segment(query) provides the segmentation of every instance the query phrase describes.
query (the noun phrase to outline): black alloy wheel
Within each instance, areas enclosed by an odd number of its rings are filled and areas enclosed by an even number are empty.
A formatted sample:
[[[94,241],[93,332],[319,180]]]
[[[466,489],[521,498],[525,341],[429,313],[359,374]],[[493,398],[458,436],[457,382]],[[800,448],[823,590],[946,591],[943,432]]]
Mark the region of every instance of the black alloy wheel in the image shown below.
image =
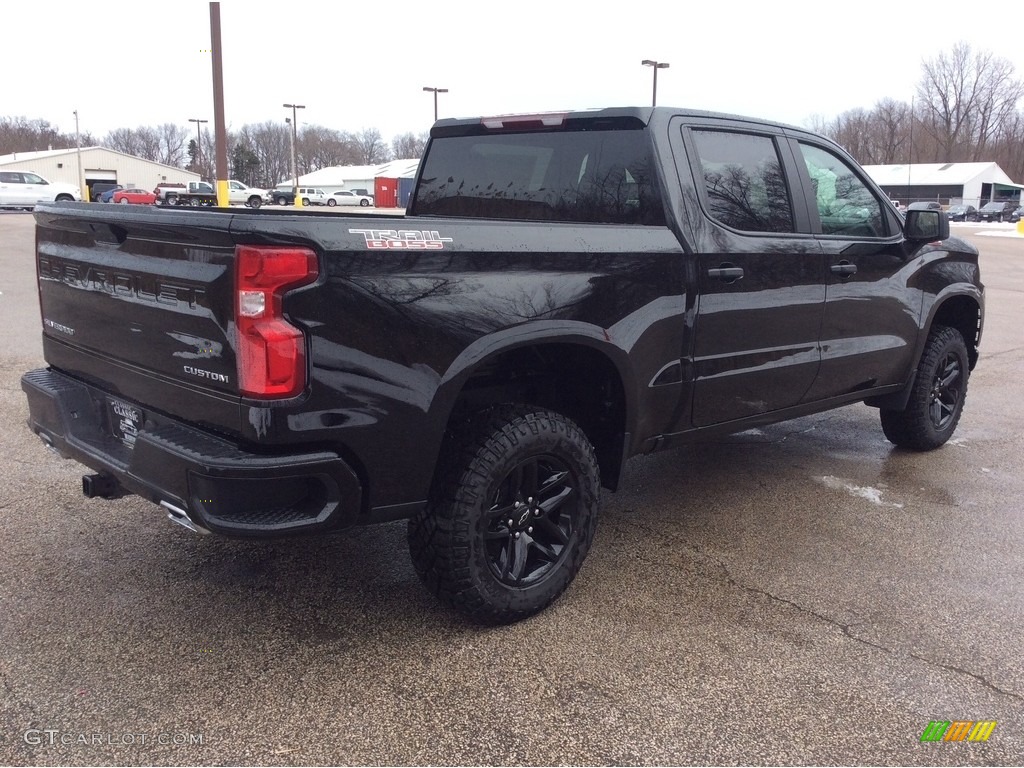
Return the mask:
[[[882,409],[880,415],[883,430],[887,438],[897,446],[919,450],[932,450],[944,444],[953,434],[962,414],[966,398],[969,375],[969,360],[966,346],[960,332],[950,327],[936,326],[928,336],[907,404],[902,411]]]
[[[580,480],[572,475],[567,464],[554,456],[542,455],[528,458],[515,467],[503,480],[488,511],[484,536],[488,565],[499,582],[511,587],[520,587],[539,582],[553,570],[567,553],[567,547],[573,535],[580,496],[577,487]]]
[[[441,599],[473,620],[488,624],[504,624],[524,619],[544,609],[566,589],[581,567],[592,542],[596,526],[600,494],[600,477],[594,450],[583,431],[564,415],[531,406],[508,404],[476,414],[447,436],[429,504],[409,521],[408,541],[413,564],[427,587]]]

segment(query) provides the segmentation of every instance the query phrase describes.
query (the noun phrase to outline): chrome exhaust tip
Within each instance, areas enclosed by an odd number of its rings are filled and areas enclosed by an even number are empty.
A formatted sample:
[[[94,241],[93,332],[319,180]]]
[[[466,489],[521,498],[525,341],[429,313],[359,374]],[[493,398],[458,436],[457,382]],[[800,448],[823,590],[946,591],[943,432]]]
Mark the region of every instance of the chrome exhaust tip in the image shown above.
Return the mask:
[[[208,529],[197,524],[190,518],[186,511],[166,501],[161,501],[159,505],[167,511],[167,516],[169,520],[195,533],[203,535],[207,535],[211,533]]]

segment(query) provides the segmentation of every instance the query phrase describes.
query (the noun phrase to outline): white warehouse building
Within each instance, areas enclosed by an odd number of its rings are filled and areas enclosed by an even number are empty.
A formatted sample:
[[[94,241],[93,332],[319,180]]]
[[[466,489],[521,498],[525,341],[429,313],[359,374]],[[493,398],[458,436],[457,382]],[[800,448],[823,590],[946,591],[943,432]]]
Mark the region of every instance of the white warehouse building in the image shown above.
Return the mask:
[[[868,165],[863,168],[873,180],[893,199],[905,203],[924,201],[935,201],[945,205],[968,204],[979,208],[987,202],[1009,200],[1020,201],[1022,186],[1014,183],[1004,171],[994,162],[965,162],[961,163],[939,163],[892,165]]]
[[[182,183],[202,180],[199,174],[179,168],[154,162],[103,147],[82,147],[81,152],[81,163],[86,186],[91,189],[95,183],[118,184],[126,188],[137,187],[152,191],[161,182]],[[64,182],[80,187],[82,183],[78,174],[77,148],[27,152],[19,152],[0,156],[0,168],[6,170],[31,171],[53,182]]]
[[[405,159],[375,165],[353,166],[334,166],[323,168],[298,177],[298,186],[322,188],[328,195],[343,190],[353,191],[366,190],[363,194],[374,195],[376,178],[412,178],[418,169],[419,159]],[[277,189],[292,189],[293,179],[286,179],[277,185]]]

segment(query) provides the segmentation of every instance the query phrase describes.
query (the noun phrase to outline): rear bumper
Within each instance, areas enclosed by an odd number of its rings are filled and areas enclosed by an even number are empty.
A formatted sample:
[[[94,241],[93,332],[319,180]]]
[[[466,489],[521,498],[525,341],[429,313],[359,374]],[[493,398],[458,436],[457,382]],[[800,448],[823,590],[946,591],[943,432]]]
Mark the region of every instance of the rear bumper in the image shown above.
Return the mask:
[[[196,528],[233,536],[269,536],[345,527],[355,523],[362,505],[361,486],[355,473],[337,454],[327,451],[270,455],[246,451],[232,442],[137,406],[139,417],[137,432],[129,443],[111,422],[111,400],[121,401],[109,393],[49,369],[40,369],[24,374],[21,385],[29,400],[29,427],[61,455],[114,478],[125,489],[163,506],[179,523],[182,512]]]

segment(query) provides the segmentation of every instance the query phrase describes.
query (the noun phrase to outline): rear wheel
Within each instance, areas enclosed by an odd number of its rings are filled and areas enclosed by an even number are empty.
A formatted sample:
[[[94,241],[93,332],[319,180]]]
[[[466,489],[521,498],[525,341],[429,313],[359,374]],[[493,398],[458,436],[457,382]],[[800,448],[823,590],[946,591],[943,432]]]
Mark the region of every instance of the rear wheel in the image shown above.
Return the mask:
[[[966,345],[958,330],[938,325],[930,333],[917,369],[916,376],[906,408],[900,411],[881,409],[880,414],[883,430],[888,440],[898,446],[918,450],[930,450],[940,447],[952,436],[960,419],[966,397],[969,373],[969,363]]]
[[[521,620],[544,609],[570,585],[589,550],[597,523],[600,488],[599,471],[593,448],[579,426],[560,414],[530,406],[506,405],[478,414],[461,434],[452,436],[426,509],[409,521],[408,540],[414,566],[428,588],[448,604],[479,623],[500,624]]]
[[[275,201],[279,206],[283,206],[287,205],[287,200],[284,196],[280,196],[275,199]]]
[[[310,200],[307,198],[302,198],[302,204],[305,208],[306,207],[310,206]]]

